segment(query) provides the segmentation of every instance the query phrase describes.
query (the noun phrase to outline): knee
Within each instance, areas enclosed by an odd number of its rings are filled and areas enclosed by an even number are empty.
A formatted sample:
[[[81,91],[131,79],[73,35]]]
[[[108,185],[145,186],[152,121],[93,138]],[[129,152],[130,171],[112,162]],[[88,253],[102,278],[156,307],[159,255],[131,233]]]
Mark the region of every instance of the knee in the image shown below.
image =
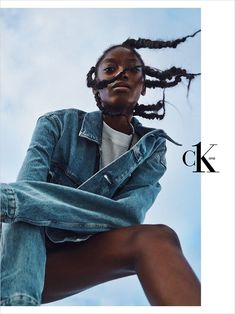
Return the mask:
[[[179,238],[177,234],[173,229],[166,225],[161,224],[159,225],[155,225],[155,239],[159,238],[159,240],[165,244],[172,245],[181,248],[180,242]]]
[[[138,225],[117,229],[109,232],[109,238],[112,243],[117,243],[117,245],[112,245],[116,253],[118,252],[119,258],[122,259],[131,270],[135,269],[135,265],[140,259],[145,258],[149,259],[150,258],[157,255],[159,256],[164,255],[170,250],[174,252],[181,250],[180,242],[178,237],[175,231],[169,227],[165,225],[161,224],[155,225]],[[103,236],[106,236],[104,232]],[[101,236],[103,235],[102,234],[97,236]],[[106,242],[107,244],[107,237]]]
[[[156,225],[143,225],[137,231],[134,236],[132,244],[135,251],[138,256],[142,252],[147,253],[149,249],[151,251],[156,251],[160,252],[163,249],[171,248],[173,247],[181,250],[181,245],[177,233],[173,229],[166,225],[160,224]]]

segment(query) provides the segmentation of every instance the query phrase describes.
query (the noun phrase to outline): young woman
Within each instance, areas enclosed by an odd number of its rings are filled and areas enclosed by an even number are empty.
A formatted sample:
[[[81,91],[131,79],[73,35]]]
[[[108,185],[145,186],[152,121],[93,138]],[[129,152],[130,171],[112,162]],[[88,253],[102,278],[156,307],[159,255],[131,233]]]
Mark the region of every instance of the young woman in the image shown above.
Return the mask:
[[[100,111],[88,113],[75,109],[69,109],[52,112],[39,118],[25,160],[15,183],[1,185],[1,219],[4,223],[1,241],[1,262],[2,266],[1,287],[1,305],[37,305],[61,299],[112,279],[137,274],[147,297],[151,305],[200,305],[200,283],[183,255],[179,240],[175,232],[167,225],[142,225],[146,212],[154,202],[160,190],[159,180],[166,170],[165,153],[166,149],[165,140],[171,140],[163,130],[152,129],[142,126],[133,115],[139,115],[143,117],[162,119],[165,114],[165,96],[155,105],[138,105],[139,96],[145,94],[147,87],[158,87],[163,89],[177,85],[183,76],[190,81],[197,75],[175,67],[165,71],[147,67],[135,49],[145,47],[151,48],[174,47],[195,34],[170,42],[130,39],[120,45],[114,46],[105,51],[87,76],[87,85],[92,88],[98,106]],[[148,80],[147,76],[155,77],[155,80]]]

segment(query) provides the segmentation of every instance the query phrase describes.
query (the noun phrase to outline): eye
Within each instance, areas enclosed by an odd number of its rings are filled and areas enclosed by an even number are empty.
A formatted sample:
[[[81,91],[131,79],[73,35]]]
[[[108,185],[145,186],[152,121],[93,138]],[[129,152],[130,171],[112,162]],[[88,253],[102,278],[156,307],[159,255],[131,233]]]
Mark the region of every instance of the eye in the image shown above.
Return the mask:
[[[116,68],[113,66],[109,66],[105,68],[104,67],[103,71],[108,74],[110,74],[114,72]]]
[[[130,71],[134,73],[138,73],[142,71],[142,66],[140,65],[136,65],[138,66],[134,66],[130,67]]]

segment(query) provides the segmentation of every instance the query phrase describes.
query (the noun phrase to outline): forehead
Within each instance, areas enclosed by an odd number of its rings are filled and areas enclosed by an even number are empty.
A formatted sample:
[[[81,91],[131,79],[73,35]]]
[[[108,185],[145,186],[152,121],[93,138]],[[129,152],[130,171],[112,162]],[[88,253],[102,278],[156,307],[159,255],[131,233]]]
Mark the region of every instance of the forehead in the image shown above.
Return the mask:
[[[140,59],[136,56],[134,52],[127,48],[123,47],[116,47],[114,48],[105,54],[100,63],[111,62],[127,61],[134,62],[140,62]]]

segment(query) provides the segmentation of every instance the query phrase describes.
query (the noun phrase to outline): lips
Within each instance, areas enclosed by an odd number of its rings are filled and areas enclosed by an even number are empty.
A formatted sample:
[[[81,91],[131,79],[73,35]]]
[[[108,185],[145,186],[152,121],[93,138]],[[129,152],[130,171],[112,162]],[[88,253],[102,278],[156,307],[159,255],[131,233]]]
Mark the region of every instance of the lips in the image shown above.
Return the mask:
[[[116,82],[112,87],[112,89],[119,88],[125,88],[130,89],[130,88],[129,84],[128,84],[124,82]]]

